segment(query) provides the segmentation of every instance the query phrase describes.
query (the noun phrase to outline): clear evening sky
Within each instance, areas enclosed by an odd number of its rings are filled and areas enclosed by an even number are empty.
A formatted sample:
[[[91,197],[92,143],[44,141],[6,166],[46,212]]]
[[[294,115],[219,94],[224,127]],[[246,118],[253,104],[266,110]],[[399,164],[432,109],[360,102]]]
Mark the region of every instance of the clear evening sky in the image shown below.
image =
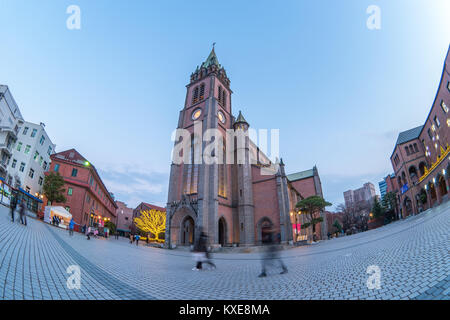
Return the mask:
[[[60,151],[74,147],[97,167],[106,185],[116,198],[134,206],[143,201],[166,206],[172,144],[170,139],[185,99],[185,88],[191,73],[208,55],[214,41],[219,61],[226,69],[231,80],[233,112],[236,116],[240,109],[253,128],[280,129],[280,151],[288,174],[318,166],[326,199],[336,205],[344,201],[342,191],[357,188],[369,180],[375,185],[393,170],[389,159],[399,132],[423,124],[435,96],[450,38],[450,0],[411,1],[363,0],[343,1],[150,1],[58,0],[46,1],[0,0],[0,83],[8,85],[27,121],[45,123],[47,132]],[[78,5],[81,10],[81,30],[69,30],[66,26],[68,5]],[[381,30],[368,30],[366,8],[376,4],[381,10]]]

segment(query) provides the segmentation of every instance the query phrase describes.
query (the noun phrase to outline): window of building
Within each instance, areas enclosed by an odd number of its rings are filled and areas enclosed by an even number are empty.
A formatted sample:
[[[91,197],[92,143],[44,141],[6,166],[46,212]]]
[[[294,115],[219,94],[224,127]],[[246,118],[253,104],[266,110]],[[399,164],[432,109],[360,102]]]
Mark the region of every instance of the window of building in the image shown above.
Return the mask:
[[[43,178],[41,177],[39,177],[38,184],[41,185],[43,184]]]
[[[419,152],[419,151],[418,147],[416,143],[413,144],[415,152]]]
[[[199,98],[199,88],[198,86],[194,88],[192,100],[192,104],[196,104],[194,103],[198,102]]]
[[[29,154],[31,147],[31,145],[27,145],[24,151],[25,154]]]
[[[59,164],[55,164],[54,169],[55,172],[58,172],[59,170],[60,165]]]
[[[17,151],[21,151],[22,145],[23,145],[22,142],[19,142],[17,146]]]
[[[19,169],[20,172],[24,172],[25,167],[25,163],[23,162],[22,161]]]
[[[447,106],[443,100],[441,100],[441,104],[440,102],[441,107],[445,113],[449,113],[447,112],[449,111]]]
[[[407,155],[408,155],[409,157],[410,153],[408,146],[405,146],[405,150]]]
[[[447,124],[449,128],[450,126],[450,119],[447,119]]]
[[[76,177],[77,175],[78,170],[74,168],[73,169],[71,175],[72,177]]]
[[[437,127],[439,128],[440,126],[440,122],[437,116],[434,117],[434,122],[435,122]]]
[[[30,169],[29,173],[29,177],[32,178],[34,177],[34,170],[32,169]]]
[[[28,127],[24,127],[23,134],[24,135],[26,135],[28,131],[29,128]]]
[[[43,169],[46,170],[47,170],[48,163],[45,161],[43,163]]]
[[[33,129],[31,135],[31,137],[35,137],[37,132],[37,129]]]
[[[204,99],[204,96],[205,86],[203,82],[200,86],[199,101],[200,99],[200,101]]]
[[[26,186],[26,192],[29,193],[30,193],[31,189],[29,186]]]
[[[409,145],[410,153],[411,154],[415,153],[414,152],[412,145]]]
[[[51,155],[52,151],[52,147],[50,146],[49,145],[48,151],[48,155]]]
[[[16,159],[13,159],[13,161],[11,165],[12,168],[15,168],[16,167],[17,161]]]
[[[39,153],[36,151],[33,158],[36,162],[37,161],[39,156]]]
[[[450,81],[449,80],[447,84],[447,88],[450,92]]]
[[[41,166],[43,162],[43,158],[44,157],[40,156],[39,161],[39,165]]]
[[[428,134],[430,139],[433,139],[433,136],[431,132],[431,131],[430,127],[427,131]]]
[[[70,208],[71,207],[67,206],[65,208],[70,214]]]
[[[86,201],[89,205],[90,201],[90,197],[88,193],[86,196]]]
[[[73,192],[73,189],[69,187],[68,190],[68,195],[71,196]]]
[[[40,145],[43,145],[45,141],[45,138],[42,134],[40,141]]]

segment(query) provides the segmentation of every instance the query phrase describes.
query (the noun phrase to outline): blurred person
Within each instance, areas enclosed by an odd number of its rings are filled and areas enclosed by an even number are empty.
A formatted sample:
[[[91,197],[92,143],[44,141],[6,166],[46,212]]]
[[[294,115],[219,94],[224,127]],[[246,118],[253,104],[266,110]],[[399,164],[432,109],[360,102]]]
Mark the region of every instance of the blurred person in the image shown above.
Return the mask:
[[[14,213],[16,209],[17,205],[17,200],[15,196],[12,196],[12,198],[10,204],[11,214],[12,222],[14,222]]]
[[[266,271],[266,267],[270,264],[274,265],[277,260],[282,268],[282,272],[279,274],[284,274],[288,272],[287,268],[281,259],[279,255],[280,249],[277,244],[274,240],[274,232],[275,231],[271,230],[263,235],[262,243],[264,247],[261,263],[262,263],[262,269],[261,273],[258,277],[267,277]],[[280,239],[279,234],[277,234],[277,239]]]
[[[208,250],[208,238],[206,233],[202,231],[199,237],[195,243],[193,253],[194,251],[194,257],[196,261],[196,266],[191,270],[198,271],[202,269],[202,264],[205,263],[209,264],[212,269],[216,269],[216,265],[212,262],[210,258],[210,254]]]
[[[26,227],[27,223],[26,214],[25,215],[26,208],[24,200],[20,201],[19,205],[20,211],[19,209],[20,219],[21,223],[25,225]]]

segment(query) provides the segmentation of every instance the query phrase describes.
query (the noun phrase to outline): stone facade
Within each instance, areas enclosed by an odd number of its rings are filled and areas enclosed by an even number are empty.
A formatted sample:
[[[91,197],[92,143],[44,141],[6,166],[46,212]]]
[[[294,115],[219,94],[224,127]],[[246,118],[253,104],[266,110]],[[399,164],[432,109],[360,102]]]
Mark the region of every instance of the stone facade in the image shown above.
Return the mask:
[[[450,149],[449,143],[450,133],[450,117],[449,113],[450,103],[450,48],[449,48],[435,99],[424,124],[418,127],[400,133],[395,147],[391,157],[391,161],[399,189],[399,199],[401,212],[403,217],[415,214],[447,200],[449,191]]]
[[[278,233],[283,244],[293,240],[292,219],[295,204],[301,197],[300,192],[288,181],[282,160],[273,163],[248,136],[249,125],[241,113],[236,118],[232,115],[230,82],[224,68],[220,65],[213,49],[205,62],[194,71],[187,87],[185,106],[180,112],[177,129],[185,133],[176,136],[173,159],[177,156],[184,157],[181,163],[172,162],[167,205],[166,234],[166,246],[192,244],[201,230],[209,235],[209,242],[215,246],[251,246],[260,244],[263,233],[270,229]],[[241,134],[244,138],[238,143],[234,143],[235,139],[227,140],[210,154],[217,159],[230,157],[233,161],[205,163],[203,156],[206,152],[210,141],[221,141],[219,137],[204,139],[212,128],[225,137],[229,134]],[[184,138],[189,141],[190,150],[179,150]],[[244,160],[239,162],[239,157]]]

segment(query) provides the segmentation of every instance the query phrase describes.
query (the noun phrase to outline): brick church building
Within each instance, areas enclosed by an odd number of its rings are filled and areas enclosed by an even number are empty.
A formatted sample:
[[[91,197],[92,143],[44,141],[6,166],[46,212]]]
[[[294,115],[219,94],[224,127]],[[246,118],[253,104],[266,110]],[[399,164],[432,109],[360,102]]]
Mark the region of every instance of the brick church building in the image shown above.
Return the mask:
[[[306,187],[308,194],[321,194],[320,180],[316,168],[303,177],[291,182],[285,172],[285,166],[282,160],[273,163],[248,136],[249,124],[240,111],[237,117],[233,116],[232,110],[230,81],[225,70],[220,64],[213,48],[207,59],[191,75],[187,90],[184,108],[179,113],[177,131],[185,131],[184,135],[176,136],[171,168],[167,206],[166,233],[166,246],[192,244],[201,231],[207,232],[211,245],[224,246],[236,245],[243,246],[252,246],[261,244],[264,233],[273,230],[279,234],[283,243],[290,242],[296,238],[298,219],[295,209],[295,204],[304,197],[301,189]],[[236,143],[235,138],[223,142],[212,152],[212,156],[226,161],[211,163],[197,162],[200,151],[208,148],[206,141],[215,141],[220,138],[204,139],[211,128],[225,137],[231,132],[245,136],[241,143]],[[319,225],[319,239],[327,237],[326,223]],[[188,141],[188,147],[181,150],[177,148],[184,140]],[[184,162],[176,163],[173,159],[177,156],[183,156]],[[238,156],[242,154],[244,161],[239,163]],[[235,160],[230,164],[228,158]],[[325,219],[324,213],[319,214]]]

